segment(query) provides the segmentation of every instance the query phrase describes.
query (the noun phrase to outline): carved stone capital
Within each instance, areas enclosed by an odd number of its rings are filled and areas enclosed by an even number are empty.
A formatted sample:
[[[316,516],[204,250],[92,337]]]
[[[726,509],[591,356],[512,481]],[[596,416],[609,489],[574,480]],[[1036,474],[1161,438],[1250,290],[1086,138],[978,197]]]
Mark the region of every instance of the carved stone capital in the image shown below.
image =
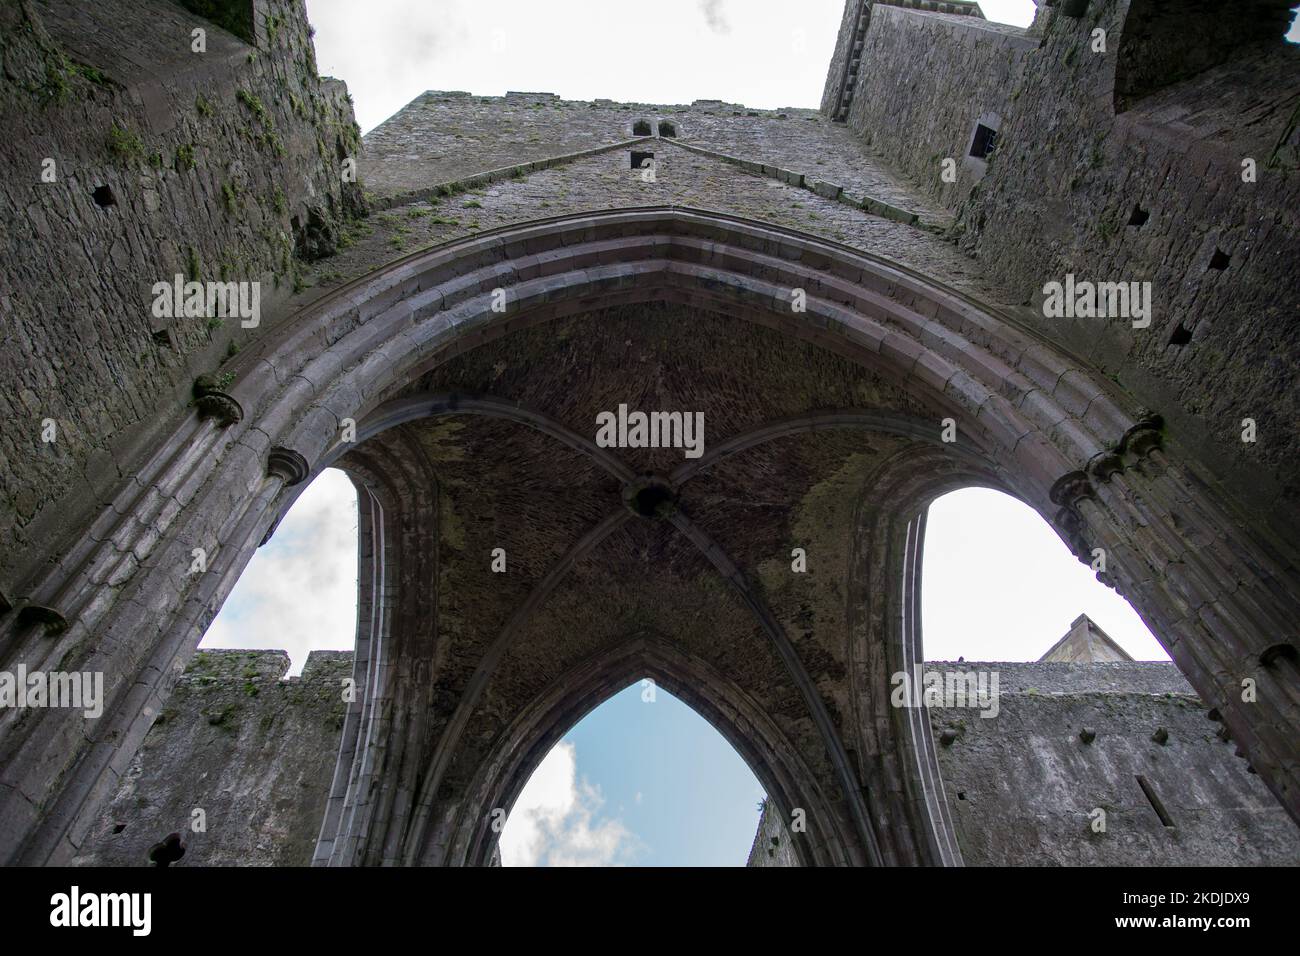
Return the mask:
[[[1093,479],[1099,483],[1105,482],[1113,475],[1123,470],[1123,461],[1121,455],[1114,451],[1100,452],[1090,460],[1086,467],[1086,471]]]
[[[1068,473],[1057,480],[1053,485],[1049,494],[1050,498],[1054,503],[1067,507],[1072,507],[1080,500],[1093,497],[1094,491],[1093,485],[1086,474],[1081,471],[1074,471]]]
[[[46,634],[53,635],[61,633],[67,629],[68,622],[62,613],[56,609],[50,607],[34,604],[25,604],[18,612],[17,621],[20,627],[39,625],[44,625]]]
[[[300,453],[277,445],[269,452],[267,468],[268,475],[272,477],[280,477],[287,488],[302,482],[310,474],[310,468],[306,460]]]
[[[1120,451],[1139,458],[1144,457],[1152,451],[1160,447],[1162,443],[1161,429],[1163,424],[1162,418],[1156,414],[1147,414],[1139,422],[1126,431],[1120,443]]]
[[[226,427],[233,425],[242,420],[244,413],[241,405],[232,396],[220,391],[213,390],[205,393],[195,400],[195,405],[201,418],[215,418],[221,426]]]

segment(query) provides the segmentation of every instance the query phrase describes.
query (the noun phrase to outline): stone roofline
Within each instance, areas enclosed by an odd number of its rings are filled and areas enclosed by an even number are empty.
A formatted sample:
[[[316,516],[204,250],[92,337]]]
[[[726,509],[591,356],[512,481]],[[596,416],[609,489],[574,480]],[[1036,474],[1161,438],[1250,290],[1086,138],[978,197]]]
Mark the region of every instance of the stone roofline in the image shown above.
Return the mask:
[[[209,682],[242,682],[253,679],[286,683],[307,682],[332,678],[336,673],[351,672],[353,654],[352,650],[314,650],[310,651],[301,675],[285,677],[292,663],[289,653],[283,649],[201,649],[194,655],[181,680],[203,679]]]
[[[459,90],[453,91],[431,89],[424,91],[409,102],[415,102],[424,97],[452,97],[497,102],[505,104],[531,100],[536,102],[574,104],[605,107],[683,112],[694,110],[717,110],[726,109],[752,115],[770,115],[789,114],[803,116],[820,116],[819,111],[814,107],[783,106],[770,109],[751,107],[744,104],[712,99],[697,99],[688,104],[659,104],[631,101],[620,101],[597,97],[593,99],[570,99],[551,92],[526,92],[508,91],[503,95],[488,95]]]
[[[1052,695],[1071,694],[1135,694],[1196,696],[1172,662],[1158,661],[1088,662],[926,661],[924,666],[927,671],[998,672],[1000,680],[999,693]],[[196,652],[182,680],[202,678],[208,681],[242,683],[250,678],[250,671],[256,671],[258,679],[288,682],[326,680],[350,673],[353,655],[351,650],[316,650],[310,652],[301,676],[284,678],[291,664],[289,653],[282,649],[207,649]]]
[[[1133,661],[1132,656],[1112,638],[1094,621],[1086,613],[1082,613],[1071,622],[1069,630],[1039,658],[1040,662],[1045,662],[1059,649],[1075,638],[1078,630],[1082,626],[1086,626],[1095,637],[1099,643],[1113,652],[1123,661]]]

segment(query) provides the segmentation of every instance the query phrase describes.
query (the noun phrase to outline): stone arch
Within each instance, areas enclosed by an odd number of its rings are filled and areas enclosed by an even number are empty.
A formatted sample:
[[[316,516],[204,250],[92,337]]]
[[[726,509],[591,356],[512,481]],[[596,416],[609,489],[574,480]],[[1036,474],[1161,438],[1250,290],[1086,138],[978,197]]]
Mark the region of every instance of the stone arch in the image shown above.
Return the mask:
[[[5,714],[0,852],[8,862],[56,862],[73,853],[104,795],[115,785],[170,686],[243,566],[298,484],[339,453],[341,421],[366,419],[426,370],[502,335],[604,303],[683,302],[779,330],[836,352],[905,386],[937,419],[951,418],[982,475],[1033,505],[1080,555],[1095,541],[1110,551],[1115,580],[1292,815],[1298,814],[1291,741],[1300,725],[1295,644],[1278,642],[1296,616],[1295,571],[1285,558],[1239,533],[1230,509],[1173,450],[1164,451],[1158,417],[1127,408],[1099,376],[989,309],[934,280],[869,254],[765,224],[682,208],[654,207],[568,217],[495,230],[411,256],[337,290],[269,332],[260,347],[242,353],[228,398],[243,410],[242,419],[187,417],[73,549],[26,590],[69,624],[50,641],[40,620],[5,620],[6,660],[38,667],[56,662],[105,672],[106,715],[93,727],[75,714],[48,712],[21,722]],[[438,487],[414,448],[371,463],[366,539],[384,559],[384,577],[368,601],[377,621],[363,637],[380,649],[389,611],[378,596],[408,570],[394,554],[429,554],[424,528],[391,524],[397,511],[433,507],[409,497],[415,482]],[[861,776],[849,799],[908,794],[914,817],[938,812],[924,798],[924,736],[919,734],[892,749],[919,751],[916,761],[890,762],[888,747],[864,751],[880,768],[840,761],[840,773]],[[399,700],[421,700],[420,668],[391,672],[395,647],[368,662],[367,693],[344,739],[363,740]],[[884,520],[887,540],[911,589],[897,596],[901,629],[915,616],[915,517]],[[909,831],[886,834],[858,817],[859,836],[880,841],[869,857],[896,862],[954,861],[916,847]],[[411,749],[380,784],[389,806],[407,800],[424,758]],[[208,547],[210,573],[192,580],[185,571],[192,547]],[[414,654],[427,647],[431,632],[389,636]],[[1237,686],[1246,677],[1259,684],[1258,705],[1244,707]],[[376,859],[394,859],[401,841],[396,832]],[[857,692],[877,701],[879,686]],[[853,732],[869,741],[869,725]]]
[[[794,841],[797,855],[804,865],[844,865],[843,847],[849,842],[842,834],[823,834],[819,828],[836,819],[810,770],[803,765],[782,733],[754,701],[703,662],[691,660],[654,635],[637,635],[573,669],[564,683],[553,688],[510,723],[510,732],[495,743],[492,758],[483,763],[470,789],[471,797],[456,817],[446,854],[438,853],[428,838],[413,849],[424,863],[450,865],[486,865],[496,840],[483,808],[511,808],[529,777],[553,746],[588,713],[637,679],[648,677],[688,705],[713,726],[742,756],[786,820],[796,806],[806,810],[811,829],[804,839]],[[725,715],[735,713],[747,730]]]
[[[409,863],[429,855],[419,848],[437,795],[478,699],[523,626],[573,566],[629,521],[630,514],[618,508],[577,542],[521,605],[480,662],[432,756],[419,775],[424,781],[412,815],[401,814],[382,823],[389,834],[400,834],[401,858]],[[410,447],[400,431],[402,424],[437,415],[478,415],[520,422],[592,457],[615,478],[628,483],[637,475],[614,456],[544,415],[503,400],[467,395],[422,395],[384,405],[358,427],[362,450],[373,446],[363,439],[396,434],[398,448]],[[877,412],[850,410],[818,413],[771,422],[714,447],[709,454],[674,471],[667,482],[679,488],[701,470],[745,449],[789,435],[834,429],[861,429],[925,438],[931,431],[924,422]],[[674,514],[669,521],[701,550],[744,597],[802,690],[839,772],[838,784],[846,794],[858,790],[839,742],[794,651],[760,598],[753,594],[731,561],[701,529],[682,514]],[[364,782],[375,759],[352,747],[357,736],[350,723],[345,729],[345,740],[331,808],[321,842],[321,862],[353,861],[356,841],[365,837],[355,832],[341,840],[335,831],[356,806],[372,804],[363,781],[360,791],[352,784],[360,773]],[[403,529],[430,526],[433,511],[408,504],[392,524]],[[874,846],[877,838],[868,818],[879,817],[865,805],[853,806],[848,809],[866,846]],[[362,686],[383,686],[384,675],[356,675]],[[385,842],[384,860],[395,860],[396,844]],[[976,457],[969,449],[957,446],[959,460]],[[363,456],[360,475],[376,474]],[[433,484],[433,475],[421,476],[420,485]],[[422,569],[415,580],[425,580],[430,572]],[[838,852],[841,860],[848,852],[841,843]],[[907,854],[902,848],[892,848],[900,858]],[[327,455],[321,466],[335,461]],[[381,656],[366,652],[365,659]],[[359,644],[366,641],[364,629]]]

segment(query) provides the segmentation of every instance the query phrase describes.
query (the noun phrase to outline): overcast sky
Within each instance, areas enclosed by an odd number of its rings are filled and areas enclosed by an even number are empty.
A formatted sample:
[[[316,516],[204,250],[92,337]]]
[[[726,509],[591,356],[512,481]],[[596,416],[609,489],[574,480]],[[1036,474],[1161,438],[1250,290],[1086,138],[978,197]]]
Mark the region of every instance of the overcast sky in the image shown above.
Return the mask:
[[[345,80],[354,99],[357,121],[366,133],[425,90],[462,90],[481,95],[501,95],[509,90],[551,92],[568,99],[594,99],[675,104],[713,98],[761,108],[818,107],[845,0],[566,0],[365,0],[307,0],[321,73]],[[1033,0],[992,0],[981,5],[989,19],[1025,26],[1033,19]]]

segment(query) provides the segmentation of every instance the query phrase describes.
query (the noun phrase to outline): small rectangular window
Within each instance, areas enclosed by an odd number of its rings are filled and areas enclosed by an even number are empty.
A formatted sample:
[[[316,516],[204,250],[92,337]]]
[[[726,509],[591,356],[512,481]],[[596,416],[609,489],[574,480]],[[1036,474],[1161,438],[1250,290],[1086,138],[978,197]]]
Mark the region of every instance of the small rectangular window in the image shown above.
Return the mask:
[[[975,132],[972,141],[969,153],[971,157],[986,159],[994,151],[998,131],[983,124],[976,124]]]

